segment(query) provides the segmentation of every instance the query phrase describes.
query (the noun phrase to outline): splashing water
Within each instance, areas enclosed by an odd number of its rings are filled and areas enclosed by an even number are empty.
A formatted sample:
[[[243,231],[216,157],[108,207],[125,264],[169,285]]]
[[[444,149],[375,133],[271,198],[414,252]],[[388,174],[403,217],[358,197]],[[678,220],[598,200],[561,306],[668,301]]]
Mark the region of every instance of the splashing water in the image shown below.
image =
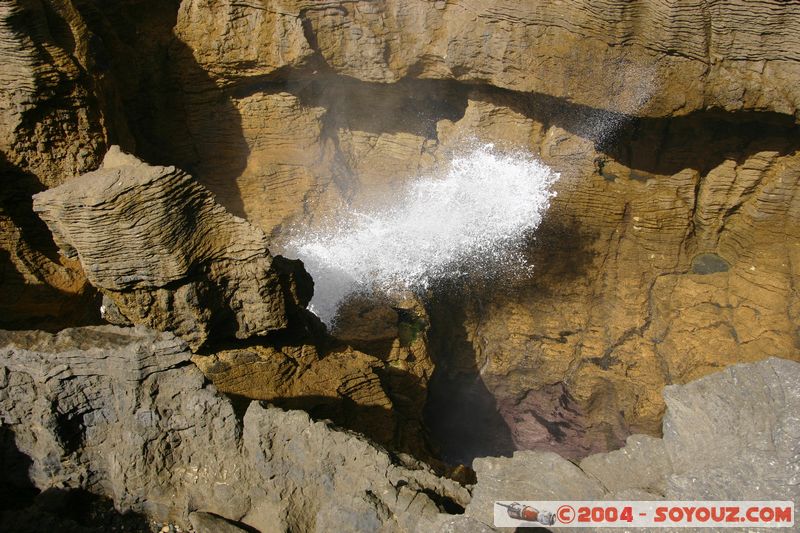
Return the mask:
[[[367,211],[355,211],[330,219],[320,229],[304,231],[287,242],[286,253],[301,258],[315,281],[315,294],[310,307],[326,323],[331,324],[339,305],[348,295],[358,292],[390,293],[403,290],[419,291],[429,287],[433,281],[454,278],[472,270],[512,264],[521,269],[527,266],[518,246],[538,225],[554,194],[550,189],[560,175],[529,155],[520,153],[500,153],[491,145],[484,145],[452,160],[441,172],[416,179],[388,205],[375,206]]]

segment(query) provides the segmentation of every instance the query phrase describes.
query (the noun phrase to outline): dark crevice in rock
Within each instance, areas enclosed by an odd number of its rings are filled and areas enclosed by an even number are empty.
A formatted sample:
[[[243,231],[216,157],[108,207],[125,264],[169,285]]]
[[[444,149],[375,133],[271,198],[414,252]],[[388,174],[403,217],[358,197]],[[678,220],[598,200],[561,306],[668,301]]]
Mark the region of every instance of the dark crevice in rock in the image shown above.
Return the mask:
[[[468,340],[462,326],[466,307],[465,302],[455,294],[442,293],[427,305],[431,319],[431,328],[429,332],[430,352],[436,368],[429,385],[428,398],[425,408],[425,421],[432,440],[432,445],[442,459],[451,464],[463,464],[469,466],[476,457],[489,456],[509,456],[516,449],[507,423],[500,414],[495,398],[482,381],[474,348]]]
[[[116,531],[122,533],[148,533],[153,531],[148,519],[143,515],[131,512],[121,513],[116,510],[111,499],[96,495],[82,489],[68,489],[52,488],[39,492],[28,477],[28,470],[34,462],[17,448],[13,431],[6,426],[0,426],[0,470],[4,473],[0,478],[0,530],[27,533],[39,533],[47,531],[57,531],[67,533],[104,533],[108,531]],[[62,421],[56,420],[59,428]]]

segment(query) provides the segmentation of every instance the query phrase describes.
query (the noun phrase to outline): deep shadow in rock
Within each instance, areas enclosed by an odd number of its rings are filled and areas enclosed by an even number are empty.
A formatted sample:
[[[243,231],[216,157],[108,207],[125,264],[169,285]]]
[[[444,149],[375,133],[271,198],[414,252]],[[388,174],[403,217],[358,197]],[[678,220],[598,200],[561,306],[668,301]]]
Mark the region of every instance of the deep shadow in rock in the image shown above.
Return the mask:
[[[785,155],[800,150],[800,127],[795,122],[793,116],[772,112],[744,111],[727,111],[719,109],[708,109],[674,117],[637,117],[568,102],[548,95],[517,92],[480,84],[468,97],[505,106],[548,127],[555,126],[592,141],[598,151],[634,171],[663,175],[671,175],[685,169],[691,169],[704,173],[731,157],[740,163],[758,151],[769,150]]]
[[[0,507],[0,531],[11,531],[25,533],[63,532],[68,533],[104,533],[108,531],[117,531],[123,533],[149,533],[153,529],[145,516],[133,512],[121,513],[115,509],[112,500],[80,489],[53,488],[40,492],[29,479],[28,471],[32,464],[31,459],[17,448],[12,430],[6,426],[0,426]]]
[[[685,116],[661,119],[639,118],[626,121],[611,138],[598,144],[601,150],[613,159],[632,170],[661,175],[672,175],[688,168],[705,174],[726,160],[735,160],[739,165],[755,153],[762,151],[773,151],[780,155],[787,155],[800,149],[800,127],[794,123],[793,117],[770,112],[726,112],[719,110],[707,110],[693,113]]]
[[[298,93],[304,103],[324,107],[329,110],[325,117],[333,127],[379,134],[406,133],[434,140],[437,134],[436,127],[439,120],[457,121],[464,116],[467,105],[467,88],[463,85],[442,80],[404,79],[392,84],[365,82],[327,72],[325,75],[312,77],[302,86],[304,90]],[[290,89],[298,84],[289,84]]]
[[[0,248],[0,285],[4,294],[0,301],[0,326],[7,329],[22,329],[33,328],[51,331],[66,327],[74,327],[95,324],[100,322],[97,292],[86,284],[79,292],[71,293],[64,292],[42,280],[38,283],[32,283],[18,270],[8,250]],[[47,226],[32,210],[32,195],[46,189],[35,176],[8,162],[4,154],[0,153],[0,218],[8,218],[10,222],[19,232],[19,240],[24,244],[16,248],[23,261],[34,263],[42,271],[62,268],[57,247]],[[13,245],[13,235],[7,235],[9,245]]]
[[[467,338],[463,325],[466,307],[465,294],[447,291],[435,295],[427,305],[431,320],[431,328],[429,332],[429,348],[436,367],[429,385],[428,398],[425,408],[425,422],[437,454],[446,462],[452,465],[462,464],[470,466],[475,458],[486,456],[510,456],[516,448],[513,442],[509,428],[497,409],[496,401],[481,379],[473,346]]]
[[[537,232],[521,244],[525,259],[534,268],[530,271],[501,270],[496,272],[475,272],[461,280],[439,284],[430,295],[426,303],[431,322],[429,334],[430,348],[436,367],[429,389],[425,420],[441,457],[451,463],[470,464],[475,457],[509,455],[517,448],[512,437],[512,429],[499,410],[500,403],[513,404],[517,399],[496,397],[498,391],[490,390],[481,377],[478,367],[482,362],[464,328],[467,312],[471,312],[470,323],[481,323],[485,303],[500,301],[525,302],[545,297],[577,282],[586,275],[595,257],[593,244],[597,236],[577,221],[551,211],[545,217]],[[533,413],[534,418],[557,429],[564,420],[545,420]],[[563,390],[555,386],[552,390],[554,404],[560,403]],[[547,416],[553,416],[552,409],[547,409]]]
[[[217,86],[211,78],[195,61],[191,49],[174,36],[174,31],[180,0],[143,0],[136,2],[78,2],[78,8],[94,36],[92,45],[104,51],[102,69],[112,75],[103,77],[96,90],[101,96],[110,125],[109,130],[110,142],[154,165],[174,165],[188,172],[215,194],[219,202],[235,215],[244,216],[243,203],[235,180],[246,167],[249,150],[242,131],[241,117],[229,94]]]
[[[0,479],[0,510],[17,509],[24,507],[32,503],[33,499],[39,494],[39,490],[32,484],[28,476],[28,471],[32,463],[31,459],[17,448],[14,438],[14,434],[8,426],[0,425],[0,471],[2,475]]]
[[[530,275],[510,279],[509,283],[515,292],[525,288],[540,293],[558,291],[560,287],[571,284],[585,277],[590,270],[597,254],[593,246],[598,237],[598,232],[585,226],[575,217],[553,206],[544,216],[535,233],[528,236],[524,246],[526,262],[533,267]]]

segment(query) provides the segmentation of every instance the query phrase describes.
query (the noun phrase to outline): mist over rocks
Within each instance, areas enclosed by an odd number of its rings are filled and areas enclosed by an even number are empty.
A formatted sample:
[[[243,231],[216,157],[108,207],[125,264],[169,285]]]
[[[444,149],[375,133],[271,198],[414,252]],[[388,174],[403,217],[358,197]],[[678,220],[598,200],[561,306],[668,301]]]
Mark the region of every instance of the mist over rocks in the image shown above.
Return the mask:
[[[317,290],[310,306],[328,324],[333,324],[339,307],[349,296],[360,293],[372,294],[376,297],[411,292],[422,295],[437,281],[454,281],[477,274],[524,278],[535,265],[528,264],[522,249],[541,221],[554,194],[551,190],[559,175],[528,154],[521,151],[502,152],[491,145],[482,145],[472,142],[439,168],[410,182],[407,187],[383,202],[375,202],[368,211],[348,210],[333,214],[312,227],[300,227],[285,247],[288,254],[299,257],[317,281]]]
[[[526,494],[612,494],[629,497],[760,496],[793,489],[793,395],[794,364],[769,358],[800,361],[800,243],[799,14],[795,1],[600,1],[357,0],[352,2],[161,0],[5,0],[0,9],[0,322],[7,347],[0,379],[0,437],[15,496],[33,506],[2,509],[5,523],[20,523],[18,510],[49,531],[87,507],[136,509],[129,523],[146,529],[149,518],[268,530],[352,529],[486,531],[484,500],[517,487]],[[290,244],[314,244],[312,252],[341,279],[314,273],[314,294],[336,303],[344,288],[376,277],[428,289],[376,298],[365,289],[343,299],[338,322],[328,331],[306,310],[313,287]],[[452,205],[436,186],[459,159],[471,164]],[[491,218],[521,242],[496,232],[492,247],[474,247],[484,226],[468,214]],[[513,271],[488,278],[475,258]],[[500,162],[512,159],[513,176],[539,178],[504,180]],[[520,476],[529,469],[547,473],[533,486]],[[254,398],[305,411],[284,411],[250,402]],[[436,230],[417,240],[415,218]],[[413,202],[414,187],[427,191],[430,201]],[[76,328],[105,322],[141,326]],[[115,196],[116,176],[132,187]],[[446,471],[467,485],[458,486],[438,476]],[[387,229],[375,245],[368,237],[375,228]],[[475,145],[494,144],[489,154],[475,153]],[[501,183],[527,193],[515,197]],[[743,458],[724,465],[727,453]],[[745,412],[741,426],[732,408]]]

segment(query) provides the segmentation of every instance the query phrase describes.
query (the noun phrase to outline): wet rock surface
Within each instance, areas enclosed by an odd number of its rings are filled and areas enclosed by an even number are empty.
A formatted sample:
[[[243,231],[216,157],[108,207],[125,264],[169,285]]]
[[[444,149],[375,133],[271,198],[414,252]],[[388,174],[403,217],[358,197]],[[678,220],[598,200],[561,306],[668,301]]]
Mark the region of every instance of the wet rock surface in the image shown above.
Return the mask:
[[[486,472],[505,472],[505,463],[560,472],[573,493],[663,496],[752,494],[793,483],[747,450],[758,449],[791,472],[791,427],[777,414],[790,386],[758,364],[720,375],[725,367],[777,357],[800,361],[800,240],[798,94],[800,40],[797,5],[779,0],[715,2],[564,2],[395,1],[239,3],[201,0],[10,0],[0,3],[0,255],[0,322],[5,327],[55,331],[70,325],[107,321],[173,331],[188,344],[206,375],[235,398],[235,408],[216,396],[179,340],[142,329],[93,329],[7,334],[0,416],[33,464],[30,477],[17,454],[11,478],[40,487],[65,487],[107,496],[120,508],[187,522],[188,513],[274,528],[313,529],[312,514],[341,496],[347,512],[320,515],[321,525],[479,531],[481,490],[501,490]],[[296,264],[271,256],[296,229],[320,225],[343,205],[356,209],[385,198],[469,147],[485,142],[535,155],[562,176],[547,216],[526,248],[534,276],[475,280],[426,295],[422,311],[366,302],[343,309],[334,349],[307,338],[310,285]],[[386,453],[318,421],[252,404],[243,424],[249,396],[303,408],[370,435],[396,450],[429,451],[423,409],[441,458],[485,471],[467,515],[427,518],[463,500],[418,481],[389,482],[367,475],[353,476],[371,487],[348,497],[335,482],[354,442],[376,451],[365,469],[383,472]],[[63,514],[75,494],[31,504],[42,529],[94,515],[126,527],[103,500],[70,518]],[[153,179],[127,199],[99,194],[95,212],[80,203],[99,191],[83,181],[87,174]],[[731,404],[758,415],[736,437],[714,415],[729,412]],[[710,420],[726,450],[744,458],[727,466],[706,444],[717,438],[692,427]],[[268,487],[288,504],[257,495],[237,496],[236,480]],[[314,443],[283,447],[240,434],[249,424],[281,441]],[[552,454],[522,453],[510,459],[479,459],[488,454],[510,455],[518,448],[553,451],[580,462],[580,468]],[[145,161],[122,158],[102,169],[104,154],[115,144]],[[249,457],[268,449],[283,465],[253,469]],[[738,397],[721,375],[735,378],[749,394]],[[46,201],[38,218],[31,197],[39,192]],[[772,367],[792,375],[792,364],[771,362]],[[748,403],[757,400],[775,408],[770,413]],[[186,205],[204,214],[181,218]],[[758,489],[742,477],[765,480]],[[713,383],[723,397],[697,383]],[[319,453],[331,441],[336,453]]]

